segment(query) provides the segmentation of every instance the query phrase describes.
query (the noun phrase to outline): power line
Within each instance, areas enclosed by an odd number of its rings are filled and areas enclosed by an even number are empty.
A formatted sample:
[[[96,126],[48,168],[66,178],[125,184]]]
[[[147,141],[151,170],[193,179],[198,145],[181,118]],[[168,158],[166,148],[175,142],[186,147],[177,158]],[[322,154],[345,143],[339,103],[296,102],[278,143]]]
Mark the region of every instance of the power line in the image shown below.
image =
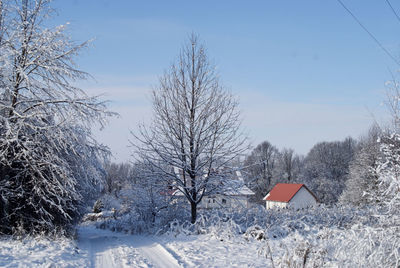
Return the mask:
[[[384,47],[383,46],[375,36],[361,23],[358,19],[344,4],[341,0],[337,0],[342,6],[353,18],[368,34],[378,45],[396,64],[400,66],[400,62]]]
[[[400,18],[396,11],[395,11],[393,7],[390,3],[389,0],[385,0],[386,2],[389,6],[394,14],[400,23]]]

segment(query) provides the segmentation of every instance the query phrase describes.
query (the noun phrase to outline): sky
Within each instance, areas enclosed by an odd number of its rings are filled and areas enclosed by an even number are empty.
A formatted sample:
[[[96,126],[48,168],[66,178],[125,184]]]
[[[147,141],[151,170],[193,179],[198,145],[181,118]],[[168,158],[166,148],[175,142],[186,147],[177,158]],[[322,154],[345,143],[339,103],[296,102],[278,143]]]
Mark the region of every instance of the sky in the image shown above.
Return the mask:
[[[216,65],[222,83],[239,98],[243,129],[254,147],[265,139],[279,148],[293,148],[298,154],[306,154],[317,142],[341,140],[349,136],[357,138],[364,134],[375,120],[381,123],[387,120],[385,102],[385,84],[400,67],[390,58],[345,10],[337,0],[225,1],[183,1],[81,0],[54,0],[53,5],[58,14],[49,22],[49,26],[70,22],[68,30],[73,40],[77,42],[94,39],[89,49],[85,50],[76,60],[79,67],[92,75],[93,79],[76,83],[91,95],[100,95],[109,101],[109,109],[120,114],[119,118],[111,118],[109,123],[103,130],[95,129],[94,133],[100,142],[110,147],[115,162],[130,162],[133,149],[129,147],[130,142],[136,142],[130,132],[136,133],[138,124],[151,122],[152,108],[150,97],[151,90],[158,85],[158,78],[174,63],[181,48],[192,32],[198,34],[206,47],[210,61]],[[400,58],[400,21],[385,1],[363,0],[341,0],[394,58]],[[391,0],[392,7],[400,14],[400,3]]]

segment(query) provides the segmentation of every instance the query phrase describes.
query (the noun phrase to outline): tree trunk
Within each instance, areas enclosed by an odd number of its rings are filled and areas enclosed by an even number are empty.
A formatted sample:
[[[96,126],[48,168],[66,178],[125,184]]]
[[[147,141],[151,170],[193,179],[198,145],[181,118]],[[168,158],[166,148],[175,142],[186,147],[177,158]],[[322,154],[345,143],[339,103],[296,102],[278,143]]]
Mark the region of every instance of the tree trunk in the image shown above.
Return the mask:
[[[196,221],[197,215],[197,204],[194,202],[190,202],[191,206],[191,222],[193,225]]]

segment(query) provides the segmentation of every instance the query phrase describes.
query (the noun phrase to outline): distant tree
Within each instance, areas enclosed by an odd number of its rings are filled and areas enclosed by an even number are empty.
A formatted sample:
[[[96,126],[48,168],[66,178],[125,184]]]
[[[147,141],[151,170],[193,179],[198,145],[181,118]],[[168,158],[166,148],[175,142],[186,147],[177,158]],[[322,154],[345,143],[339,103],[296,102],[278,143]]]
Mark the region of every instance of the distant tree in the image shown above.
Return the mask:
[[[246,183],[255,193],[254,201],[258,202],[262,202],[262,199],[268,192],[272,187],[273,179],[276,172],[276,168],[278,159],[278,149],[267,141],[265,141],[255,147],[252,151],[245,159],[244,164],[245,168],[244,170]]]
[[[205,49],[200,43],[196,36],[192,35],[181,51],[177,61],[160,79],[159,85],[152,93],[154,116],[151,126],[140,126],[140,134],[135,136],[137,145],[137,159],[144,164],[152,166],[152,170],[161,178],[167,181],[173,181],[189,202],[191,209],[191,222],[195,223],[197,216],[197,206],[201,201],[203,197],[211,193],[219,184],[214,181],[221,177],[225,170],[232,169],[226,164],[246,149],[245,139],[241,134],[238,107],[238,103],[231,93],[222,87],[213,65],[208,61]],[[174,174],[172,166],[181,169],[183,174]]]
[[[278,174],[277,175],[279,182],[286,182],[291,183],[299,180],[299,178],[302,168],[302,159],[300,156],[296,155],[293,149],[284,148],[279,154],[278,157],[278,166],[277,170]]]
[[[307,185],[317,196],[322,203],[332,203],[337,202],[345,187],[346,181],[348,178],[350,164],[353,159],[355,150],[356,142],[352,138],[348,138],[343,141],[331,142],[322,142],[315,145],[307,155],[304,161],[303,179]]]
[[[369,133],[363,138],[362,137],[356,148],[354,158],[351,162],[349,168],[349,176],[346,182],[346,187],[339,200],[344,203],[350,203],[356,205],[366,204],[372,201],[371,197],[371,193],[376,192],[378,181],[378,175],[376,171],[377,168],[382,155],[378,140],[381,134],[381,129],[375,125],[369,129]]]
[[[136,212],[140,215],[140,219],[151,224],[155,222],[157,217],[161,211],[170,207],[172,200],[177,197],[171,195],[172,189],[169,188],[169,182],[156,175],[159,173],[155,171],[153,165],[146,165],[143,163],[139,163],[135,162],[132,168],[133,173],[130,185],[133,191],[130,197],[129,197]]]
[[[118,193],[121,188],[126,184],[130,184],[134,178],[133,177],[133,168],[131,164],[127,163],[112,163],[108,162],[104,164],[105,172],[105,186],[104,190],[106,193],[113,194],[118,198]]]
[[[65,32],[66,25],[59,26],[54,29],[46,29],[44,25],[46,20],[51,14],[50,0],[23,0],[21,1],[0,1],[0,221],[0,232],[11,233],[18,228],[31,232],[50,232],[66,226],[74,221],[85,198],[91,195],[96,188],[95,184],[100,182],[101,174],[101,159],[108,150],[96,142],[91,135],[91,126],[96,123],[102,124],[108,114],[104,104],[96,98],[87,96],[84,91],[76,87],[72,82],[89,76],[74,65],[74,60],[81,50],[87,46],[87,42],[76,45]]]

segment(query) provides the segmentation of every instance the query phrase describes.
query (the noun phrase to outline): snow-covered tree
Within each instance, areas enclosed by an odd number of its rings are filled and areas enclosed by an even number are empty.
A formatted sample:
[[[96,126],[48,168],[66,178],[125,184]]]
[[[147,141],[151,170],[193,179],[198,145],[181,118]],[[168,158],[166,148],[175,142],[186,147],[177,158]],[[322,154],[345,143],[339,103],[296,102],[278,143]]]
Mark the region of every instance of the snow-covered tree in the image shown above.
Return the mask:
[[[80,70],[75,66],[74,59],[87,43],[75,44],[65,32],[65,25],[50,29],[44,28],[44,23],[51,15],[50,0],[13,0],[1,1],[0,48],[0,176],[0,232],[11,233],[18,226],[27,231],[52,231],[71,223],[78,214],[81,201],[92,192],[95,184],[99,182],[101,169],[100,160],[107,151],[92,138],[90,128],[95,123],[103,123],[107,113],[105,104],[94,97],[87,96],[84,91],[74,86],[73,82],[87,77],[87,73]]]
[[[379,177],[378,182],[378,190],[374,197],[376,200],[382,203],[389,208],[389,210],[396,213],[400,212],[400,134],[396,133],[391,134],[386,134],[381,137],[379,141],[381,151],[383,155],[376,170]]]
[[[400,83],[397,78],[395,74],[392,74],[392,79],[388,81],[385,83],[386,89],[386,101],[385,103],[392,120],[392,126],[393,128],[392,132],[399,132],[400,130]]]
[[[142,163],[135,163],[133,166],[133,181],[131,181],[132,192],[131,199],[134,210],[140,215],[140,219],[151,224],[155,222],[160,213],[169,208],[172,202],[175,197],[171,195],[172,191],[168,182],[157,176],[158,172],[153,169],[153,166],[145,165]]]
[[[251,189],[256,193],[254,197],[255,201],[262,202],[262,199],[265,195],[273,186],[274,181],[273,181],[276,170],[278,159],[278,149],[267,141],[264,141],[255,147],[249,155],[245,159],[244,164],[245,168],[244,171],[246,182]]]
[[[380,147],[381,155],[375,170],[378,178],[377,192],[371,192],[371,198],[373,198],[388,208],[392,215],[399,215],[400,209],[400,130],[400,84],[397,78],[393,75],[391,80],[386,83],[386,89],[387,99],[386,104],[392,118],[392,127],[384,132],[381,136],[378,141]]]
[[[350,203],[356,205],[366,204],[373,200],[370,198],[377,195],[376,189],[378,182],[378,175],[376,171],[381,157],[380,147],[378,140],[381,134],[381,130],[378,126],[374,125],[369,131],[367,135],[361,139],[356,147],[354,159],[350,162],[348,179],[346,182],[346,186],[339,200],[344,203]]]
[[[306,184],[317,196],[320,201],[324,203],[332,203],[337,202],[340,195],[345,187],[345,184],[348,177],[350,163],[354,156],[355,142],[352,138],[348,138],[343,141],[333,142],[322,142],[315,145],[306,156],[304,163],[303,180]]]
[[[192,34],[187,44],[183,47],[176,63],[160,78],[159,85],[153,92],[153,99],[154,118],[151,126],[141,126],[139,135],[135,135],[137,147],[137,160],[152,166],[158,177],[162,178],[167,181],[172,181],[188,200],[191,208],[191,222],[195,223],[197,215],[197,206],[204,196],[220,185],[214,181],[221,177],[225,171],[231,170],[227,167],[229,162],[245,149],[245,139],[241,134],[238,107],[238,103],[231,93],[223,88],[214,67],[208,60],[204,46],[200,44],[196,36]],[[174,172],[174,167],[183,172]]]
[[[296,155],[293,149],[284,148],[278,155],[277,176],[278,182],[286,182],[290,183],[294,181],[298,181],[302,169],[302,165],[303,159],[298,155]]]
[[[136,179],[133,175],[133,166],[129,163],[114,163],[108,162],[104,164],[105,171],[106,173],[104,181],[105,185],[104,190],[106,193],[113,194],[118,198],[118,193],[121,188],[126,184],[130,184]]]

